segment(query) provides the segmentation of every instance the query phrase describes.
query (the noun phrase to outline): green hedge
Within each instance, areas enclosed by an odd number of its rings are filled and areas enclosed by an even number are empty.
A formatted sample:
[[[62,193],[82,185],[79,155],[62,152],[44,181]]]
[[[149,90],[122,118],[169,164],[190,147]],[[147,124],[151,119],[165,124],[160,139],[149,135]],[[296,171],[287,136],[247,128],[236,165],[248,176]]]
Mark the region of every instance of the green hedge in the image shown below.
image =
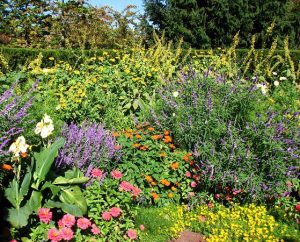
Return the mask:
[[[73,50],[75,49],[70,50],[64,49],[65,50],[41,49],[17,48],[0,47],[0,54],[3,54],[6,60],[8,60],[9,66],[11,70],[16,70],[35,59],[39,53],[43,53],[43,67],[49,67],[53,66],[54,62],[48,59],[53,56],[56,60],[65,61],[73,65],[77,65],[83,62],[85,58],[101,54],[105,51],[111,53],[114,51],[109,49],[91,50],[84,50],[86,51],[78,50]],[[291,55],[296,64],[300,61],[300,50],[291,50]],[[249,49],[237,49],[237,55],[241,57],[245,56]],[[274,52],[284,56],[284,50],[278,50]],[[208,50],[193,50],[193,52],[205,51]]]

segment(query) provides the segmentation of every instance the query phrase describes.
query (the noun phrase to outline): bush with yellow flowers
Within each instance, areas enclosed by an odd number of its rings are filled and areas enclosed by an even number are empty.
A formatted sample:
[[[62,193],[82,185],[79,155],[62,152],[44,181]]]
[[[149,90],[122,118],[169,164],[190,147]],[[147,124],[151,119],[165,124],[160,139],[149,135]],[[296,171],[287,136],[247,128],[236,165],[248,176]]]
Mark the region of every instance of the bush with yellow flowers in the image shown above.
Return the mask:
[[[118,141],[122,147],[123,155],[119,167],[126,179],[131,182],[138,185],[144,192],[144,198],[139,201],[149,204],[163,205],[169,203],[179,202],[187,199],[192,191],[192,187],[195,182],[190,171],[194,162],[190,162],[192,155],[178,149],[174,143],[170,131],[166,130],[163,133],[147,124],[142,125],[137,125],[136,129],[129,129],[119,134],[114,134],[119,136]]]

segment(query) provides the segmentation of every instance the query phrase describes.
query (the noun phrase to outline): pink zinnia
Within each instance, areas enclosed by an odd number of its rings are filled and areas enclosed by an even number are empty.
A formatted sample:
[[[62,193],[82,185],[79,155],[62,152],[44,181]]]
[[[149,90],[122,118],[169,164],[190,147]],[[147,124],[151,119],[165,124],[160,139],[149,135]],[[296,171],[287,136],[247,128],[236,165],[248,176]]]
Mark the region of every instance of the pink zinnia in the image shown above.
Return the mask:
[[[185,173],[186,178],[187,177],[191,177],[191,173],[189,171]]]
[[[102,218],[107,221],[109,221],[110,220],[112,216],[111,213],[106,211],[107,212],[103,212],[102,214]]]
[[[197,184],[194,180],[192,183],[191,181],[191,187],[194,188],[198,185]]]
[[[132,190],[134,196],[139,196],[141,192],[141,190],[137,187],[133,187]]]
[[[144,224],[141,224],[140,226],[140,230],[143,231],[145,230],[145,228]]]
[[[91,173],[94,178],[100,178],[101,179],[103,175],[103,171],[97,168],[96,168],[94,169],[93,169]]]
[[[60,232],[55,228],[51,228],[51,230],[50,228],[48,232],[47,236],[48,234],[48,239],[52,241],[50,242],[56,242],[61,240],[62,238]]]
[[[92,227],[91,232],[95,235],[100,234],[100,229],[94,224],[92,224]]]
[[[85,218],[79,218],[77,221],[77,225],[80,229],[84,230],[91,226],[91,221],[89,219]]]
[[[116,207],[114,207],[110,209],[110,214],[114,217],[119,217],[121,213],[122,212],[120,208]]]
[[[122,173],[118,170],[114,170],[111,172],[111,176],[115,179],[121,179],[122,177]]]
[[[63,239],[67,241],[72,240],[72,239],[74,236],[74,234],[71,228],[65,227],[61,229],[60,232],[62,239]]]
[[[17,240],[13,239],[14,240],[10,240],[10,242],[17,242]]]
[[[122,181],[120,185],[121,188],[125,191],[131,191],[133,189],[133,185],[126,181]]]
[[[128,237],[133,240],[137,239],[137,234],[136,230],[132,229],[129,229],[127,232]]]
[[[38,210],[38,214],[40,221],[41,221],[47,224],[52,220],[52,213],[49,208],[39,208]]]
[[[74,225],[76,221],[75,216],[74,216],[70,214],[66,214],[62,217],[61,222],[62,223],[58,224],[60,227],[65,226],[70,228]]]

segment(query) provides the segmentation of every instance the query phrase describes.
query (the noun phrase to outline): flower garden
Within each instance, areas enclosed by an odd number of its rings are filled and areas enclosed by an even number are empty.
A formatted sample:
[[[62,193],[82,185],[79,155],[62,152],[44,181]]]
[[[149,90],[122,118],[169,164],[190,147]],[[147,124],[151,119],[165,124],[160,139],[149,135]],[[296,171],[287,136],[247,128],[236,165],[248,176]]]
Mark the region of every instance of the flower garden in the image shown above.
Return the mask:
[[[200,52],[184,51],[180,45],[174,49],[158,38],[156,44],[146,49],[139,47],[131,49],[104,51],[93,56],[87,56],[79,63],[69,63],[50,56],[47,60],[48,66],[43,65],[43,53],[17,71],[9,70],[5,58],[1,57],[0,92],[0,178],[1,224],[0,241],[107,241],[111,242],[124,241],[166,242],[179,237],[182,231],[187,230],[201,234],[205,241],[299,241],[300,203],[299,163],[300,159],[300,64],[291,57],[286,38],[284,55],[280,56],[274,52],[275,44],[266,53],[252,48],[241,59],[236,50],[239,38],[236,34],[231,48]]]

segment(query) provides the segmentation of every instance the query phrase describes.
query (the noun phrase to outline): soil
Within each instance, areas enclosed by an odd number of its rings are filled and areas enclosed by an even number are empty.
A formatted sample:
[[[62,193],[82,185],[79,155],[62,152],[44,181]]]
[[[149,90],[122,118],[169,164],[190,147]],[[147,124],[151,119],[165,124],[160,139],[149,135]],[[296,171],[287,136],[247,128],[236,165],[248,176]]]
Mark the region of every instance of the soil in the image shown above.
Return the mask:
[[[205,242],[205,239],[203,235],[189,231],[182,231],[179,237],[180,238],[174,239],[168,242]]]

